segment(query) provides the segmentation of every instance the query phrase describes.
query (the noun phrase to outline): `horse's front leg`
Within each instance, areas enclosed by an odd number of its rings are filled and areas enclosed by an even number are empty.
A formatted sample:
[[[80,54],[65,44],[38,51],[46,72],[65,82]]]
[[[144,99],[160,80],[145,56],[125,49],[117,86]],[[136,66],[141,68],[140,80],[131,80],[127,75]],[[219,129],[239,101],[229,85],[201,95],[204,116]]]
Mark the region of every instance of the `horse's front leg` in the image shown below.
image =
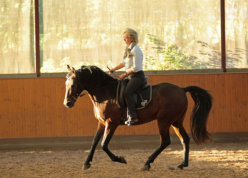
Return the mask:
[[[98,125],[96,134],[93,140],[92,146],[91,147],[90,152],[87,158],[87,159],[84,164],[84,168],[83,169],[85,170],[91,167],[90,162],[92,161],[94,153],[99,141],[101,138],[104,132],[104,130],[105,126],[99,122]]]
[[[120,156],[119,157],[115,155],[109,150],[108,145],[118,125],[119,124],[116,124],[106,121],[105,129],[103,139],[101,145],[103,150],[105,151],[112,161],[116,162],[125,163],[125,164],[127,163],[124,157]]]

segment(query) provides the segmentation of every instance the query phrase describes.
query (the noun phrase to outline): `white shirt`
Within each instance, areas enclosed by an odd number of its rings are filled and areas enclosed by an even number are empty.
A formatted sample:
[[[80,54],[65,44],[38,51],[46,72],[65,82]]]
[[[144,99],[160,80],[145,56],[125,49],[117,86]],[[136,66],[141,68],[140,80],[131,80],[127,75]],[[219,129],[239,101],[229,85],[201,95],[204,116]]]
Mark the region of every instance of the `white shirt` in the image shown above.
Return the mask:
[[[141,50],[138,45],[136,45],[132,48],[131,53],[132,54],[129,58],[127,55],[127,57],[123,59],[122,63],[123,63],[125,67],[125,71],[134,70],[132,71],[137,72],[143,70],[143,54]],[[130,44],[128,48],[131,49],[132,44]]]

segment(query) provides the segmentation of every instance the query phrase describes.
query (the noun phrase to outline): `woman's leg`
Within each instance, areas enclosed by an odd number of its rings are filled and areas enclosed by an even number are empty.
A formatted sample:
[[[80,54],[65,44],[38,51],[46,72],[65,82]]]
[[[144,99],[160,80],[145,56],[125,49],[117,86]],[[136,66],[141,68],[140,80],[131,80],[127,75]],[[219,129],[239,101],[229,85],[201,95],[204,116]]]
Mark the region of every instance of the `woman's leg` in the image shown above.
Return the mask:
[[[132,122],[138,121],[138,119],[135,106],[135,101],[133,95],[136,90],[140,88],[143,84],[144,83],[142,79],[138,77],[133,77],[128,83],[124,93],[125,101],[126,99],[127,109],[129,117],[128,121],[131,122],[130,125],[134,124]]]

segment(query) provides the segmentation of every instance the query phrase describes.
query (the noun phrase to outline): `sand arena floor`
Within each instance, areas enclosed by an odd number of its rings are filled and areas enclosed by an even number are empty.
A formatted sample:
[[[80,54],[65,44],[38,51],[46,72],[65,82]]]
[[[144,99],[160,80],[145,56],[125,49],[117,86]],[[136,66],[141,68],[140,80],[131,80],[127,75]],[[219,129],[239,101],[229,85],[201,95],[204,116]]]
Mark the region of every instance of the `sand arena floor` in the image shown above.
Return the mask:
[[[98,146],[94,156],[91,168],[87,170],[82,170],[82,166],[88,154],[91,143],[90,138],[82,144],[78,145],[72,142],[67,142],[66,144],[58,145],[59,142],[53,142],[57,147],[52,146],[48,144],[44,146],[45,142],[43,140],[43,146],[37,147],[37,143],[24,145],[18,147],[18,142],[15,148],[6,146],[6,142],[0,141],[3,145],[0,148],[0,177],[88,177],[102,177],[106,178],[113,177],[159,177],[217,177],[243,177],[248,178],[248,140],[238,141],[234,141],[216,142],[204,144],[199,146],[193,143],[190,144],[190,151],[189,166],[183,170],[173,169],[182,161],[183,153],[181,145],[176,141],[172,141],[172,143],[167,149],[162,152],[151,166],[150,171],[140,171],[146,160],[159,144],[159,136],[151,137],[145,142],[143,141],[146,136],[141,137],[143,138],[131,139],[127,138],[123,139],[117,138],[113,140],[113,144],[108,147],[117,155],[125,157],[127,164],[113,163],[108,157]]]

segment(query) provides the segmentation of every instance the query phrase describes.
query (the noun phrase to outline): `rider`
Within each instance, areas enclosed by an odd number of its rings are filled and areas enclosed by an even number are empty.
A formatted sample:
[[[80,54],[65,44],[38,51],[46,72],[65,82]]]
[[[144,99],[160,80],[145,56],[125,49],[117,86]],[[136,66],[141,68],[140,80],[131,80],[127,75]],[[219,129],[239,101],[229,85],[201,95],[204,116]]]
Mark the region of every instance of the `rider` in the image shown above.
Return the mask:
[[[110,68],[110,73],[112,73],[117,70],[122,68],[125,67],[125,73],[119,76],[120,79],[128,78],[130,80],[129,81],[124,92],[124,97],[126,101],[127,107],[127,118],[128,120],[124,123],[128,125],[132,125],[137,122],[138,122],[138,119],[135,107],[135,101],[133,97],[134,92],[142,86],[145,82],[145,78],[143,70],[143,54],[141,50],[137,44],[138,42],[138,35],[136,31],[132,29],[128,28],[124,31],[123,36],[124,40],[127,46],[126,47],[123,59],[121,63],[115,67],[111,69]]]

